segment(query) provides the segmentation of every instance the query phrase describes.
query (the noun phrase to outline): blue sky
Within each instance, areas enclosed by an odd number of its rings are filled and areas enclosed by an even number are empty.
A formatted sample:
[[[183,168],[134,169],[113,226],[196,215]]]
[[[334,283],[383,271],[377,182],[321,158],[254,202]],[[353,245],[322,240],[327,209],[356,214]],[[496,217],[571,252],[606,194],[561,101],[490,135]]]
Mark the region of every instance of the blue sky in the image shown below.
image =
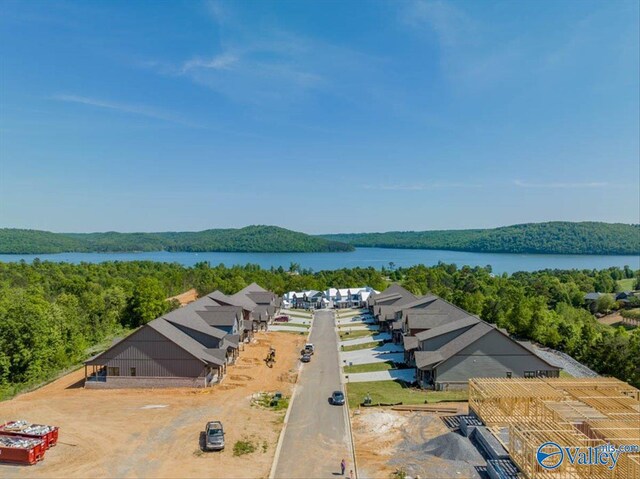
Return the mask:
[[[412,1],[74,2],[4,1],[0,9],[0,226],[66,231],[166,231],[273,224],[311,233],[485,227],[552,220],[638,222],[640,217],[639,6],[637,1]]]

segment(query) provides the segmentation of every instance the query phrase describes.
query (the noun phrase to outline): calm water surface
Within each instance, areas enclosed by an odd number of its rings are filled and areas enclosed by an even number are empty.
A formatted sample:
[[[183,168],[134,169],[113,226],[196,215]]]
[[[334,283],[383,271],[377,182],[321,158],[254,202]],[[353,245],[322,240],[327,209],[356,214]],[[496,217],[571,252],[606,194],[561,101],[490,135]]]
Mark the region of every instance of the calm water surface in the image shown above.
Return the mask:
[[[355,252],[341,253],[223,253],[219,252],[201,253],[179,252],[101,253],[72,253],[29,255],[0,255],[0,262],[32,261],[36,257],[42,260],[75,263],[85,262],[96,263],[108,261],[125,261],[144,260],[166,262],[176,262],[189,267],[199,262],[206,261],[214,265],[223,264],[227,266],[251,264],[257,264],[264,268],[283,266],[286,270],[293,261],[302,267],[316,271],[334,269],[372,266],[378,269],[383,266],[388,267],[391,262],[397,267],[405,267],[419,264],[434,265],[439,262],[454,263],[458,265],[481,266],[491,265],[494,273],[512,273],[518,271],[532,271],[549,268],[568,269],[601,269],[613,266],[622,267],[627,264],[634,269],[640,269],[640,256],[563,255],[496,254],[490,253],[477,253],[433,250],[384,249],[380,248],[357,248]]]

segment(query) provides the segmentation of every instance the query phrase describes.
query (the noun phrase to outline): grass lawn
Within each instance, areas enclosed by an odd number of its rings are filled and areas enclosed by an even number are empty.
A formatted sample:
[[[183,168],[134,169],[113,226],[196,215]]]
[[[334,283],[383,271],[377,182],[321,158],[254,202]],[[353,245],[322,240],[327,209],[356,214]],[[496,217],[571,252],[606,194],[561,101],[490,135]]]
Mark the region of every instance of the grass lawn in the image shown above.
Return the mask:
[[[559,377],[562,378],[572,378],[575,377],[565,371],[563,370],[562,369],[559,373]]]
[[[339,336],[341,341],[369,336],[371,336],[374,332],[367,330],[356,330],[352,331],[340,331]]]
[[[362,364],[350,366],[346,366],[342,369],[345,374],[356,373],[372,372],[389,370],[394,368],[394,363],[390,361],[382,362]]]
[[[617,284],[619,285],[621,291],[629,291],[634,289],[634,287],[636,280],[635,278],[629,278],[625,279],[617,280]]]
[[[299,328],[303,328],[307,329],[311,327],[310,326],[309,324],[305,324],[292,322],[287,322],[289,323],[277,323],[277,324],[295,327]]]
[[[366,343],[341,347],[341,351],[352,351],[366,349],[371,349],[376,347],[381,346],[384,344],[382,341],[374,341],[372,342]]]
[[[466,390],[462,391],[428,391],[410,387],[403,382],[399,381],[381,381],[377,382],[371,382],[349,383],[346,385],[349,407],[354,408],[358,407],[368,392],[371,396],[373,403],[392,403],[415,404],[434,403],[446,401],[459,401],[468,399],[468,393]]]

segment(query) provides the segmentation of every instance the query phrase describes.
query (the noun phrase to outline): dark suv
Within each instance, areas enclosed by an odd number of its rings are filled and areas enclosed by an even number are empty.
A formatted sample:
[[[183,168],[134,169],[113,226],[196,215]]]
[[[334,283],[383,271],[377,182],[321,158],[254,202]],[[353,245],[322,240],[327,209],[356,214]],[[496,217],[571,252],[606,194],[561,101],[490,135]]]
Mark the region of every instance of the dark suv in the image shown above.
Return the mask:
[[[334,391],[331,396],[330,401],[331,404],[336,405],[344,405],[345,403],[345,397],[342,391]]]

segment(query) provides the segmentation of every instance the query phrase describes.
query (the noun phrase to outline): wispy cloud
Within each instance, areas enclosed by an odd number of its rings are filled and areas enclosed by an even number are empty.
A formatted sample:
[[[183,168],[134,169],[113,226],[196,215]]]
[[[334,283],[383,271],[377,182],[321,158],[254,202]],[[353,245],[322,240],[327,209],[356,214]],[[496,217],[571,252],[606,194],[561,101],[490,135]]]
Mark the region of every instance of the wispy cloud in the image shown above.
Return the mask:
[[[386,191],[418,191],[442,189],[451,189],[474,188],[482,188],[484,185],[478,183],[456,182],[430,182],[428,183],[419,183],[397,184],[364,185],[364,189],[372,189]]]
[[[471,41],[477,29],[476,25],[472,18],[451,3],[440,0],[431,1],[425,0],[414,0],[402,4],[400,15],[402,21],[411,27],[420,29],[426,26],[430,28],[437,36],[441,44],[450,47]]]
[[[117,102],[71,94],[56,94],[51,97],[53,100],[84,105],[104,109],[137,115],[158,120],[169,122],[191,127],[200,128],[203,126],[191,122],[180,117],[172,113],[142,105]]]
[[[542,183],[528,182],[521,180],[514,180],[513,184],[518,187],[527,188],[543,188],[556,189],[554,188],[563,189],[588,188],[601,188],[611,185],[607,182],[554,182]]]
[[[232,11],[229,5],[216,2],[210,2],[205,5],[212,21],[213,42],[205,46],[202,53],[184,58],[181,62],[153,59],[138,63],[143,67],[151,69],[160,74],[184,78],[215,91],[237,103],[281,109],[300,102],[313,94],[322,93],[339,97],[350,103],[355,101],[351,87],[355,84],[362,84],[362,78],[379,77],[384,68],[388,66],[383,59],[313,37],[299,34],[265,22],[254,28],[247,28],[247,23],[240,17],[241,11]],[[367,95],[367,85],[358,89],[360,94]]]
[[[195,69],[202,68],[202,69],[225,70],[230,69],[234,64],[238,62],[238,57],[230,53],[224,53],[226,54],[221,54],[208,59],[196,58],[187,61],[182,65],[181,72],[185,74]]]

